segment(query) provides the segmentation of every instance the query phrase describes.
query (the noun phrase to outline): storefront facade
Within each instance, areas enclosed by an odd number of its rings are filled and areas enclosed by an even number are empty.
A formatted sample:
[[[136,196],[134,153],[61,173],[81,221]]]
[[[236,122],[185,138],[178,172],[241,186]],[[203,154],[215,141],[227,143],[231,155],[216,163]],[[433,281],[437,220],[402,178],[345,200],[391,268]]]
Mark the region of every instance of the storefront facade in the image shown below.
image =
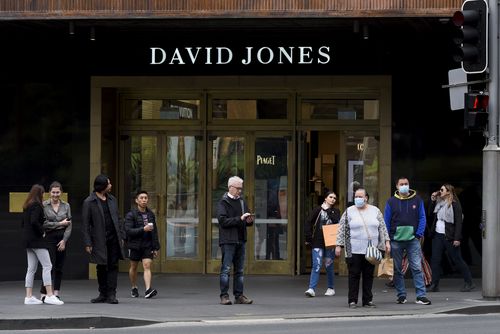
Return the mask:
[[[404,71],[419,72],[422,68],[410,69],[423,53],[411,55],[418,47],[405,38],[428,38],[433,46],[442,43],[439,34],[445,34],[440,18],[447,17],[460,6],[460,1],[434,1],[428,8],[421,4],[396,5],[389,1],[374,1],[369,5],[355,2],[327,1],[305,3],[296,1],[278,2],[271,9],[257,3],[250,6],[244,1],[228,1],[213,8],[203,2],[184,9],[176,1],[163,8],[159,0],[144,10],[140,4],[113,1],[115,12],[106,7],[79,8],[79,1],[64,10],[67,15],[62,19],[53,8],[56,2],[48,1],[45,11],[26,12],[4,8],[4,17],[17,23],[2,21],[5,31],[14,33],[12,39],[3,39],[12,46],[12,53],[3,58],[3,65],[11,64],[2,80],[18,100],[29,95],[24,89],[32,82],[54,81],[72,106],[61,107],[61,115],[72,109],[70,142],[75,146],[66,150],[65,157],[72,157],[66,173],[49,165],[19,179],[14,187],[3,186],[4,191],[26,191],[27,184],[58,179],[69,185],[68,195],[76,213],[96,174],[103,172],[110,175],[123,215],[133,206],[133,195],[139,188],[150,192],[150,205],[158,217],[162,250],[153,270],[166,273],[216,273],[221,265],[215,205],[226,189],[228,176],[237,175],[245,179],[244,196],[256,215],[256,223],[249,231],[247,272],[251,274],[298,274],[309,271],[309,250],[303,246],[303,221],[327,189],[337,191],[339,209],[343,210],[352,199],[352,184],[357,181],[368,189],[371,203],[381,207],[392,193],[394,172],[394,123],[405,108],[412,109],[401,96],[418,96],[418,92],[400,94],[405,87],[413,87],[416,81],[439,83],[440,75],[434,71],[441,64],[431,64],[428,78],[408,78]],[[76,219],[73,249],[76,262],[73,276],[80,277],[87,270]],[[14,40],[16,36],[34,42],[30,47]],[[28,50],[37,50],[38,59],[29,62]],[[48,119],[58,118],[58,111],[48,111]],[[18,128],[24,128],[20,119],[11,118]],[[412,175],[419,172],[410,168],[402,174]],[[433,183],[426,177],[425,190]],[[410,133],[417,137],[419,129],[411,129]],[[446,62],[446,55],[441,55],[438,62]],[[10,103],[13,112],[20,103]],[[43,127],[50,132],[51,126],[49,121]],[[86,144],[84,151],[75,147]],[[56,79],[46,79],[56,72]]]
[[[315,204],[325,189],[333,189],[339,193],[340,208],[344,209],[352,196],[348,185],[355,181],[366,186],[374,203],[387,196],[391,190],[380,185],[390,183],[390,78],[382,76],[360,77],[309,76],[233,77],[156,78],[152,77],[93,77],[92,82],[92,115],[94,119],[91,137],[96,139],[91,148],[91,166],[117,165],[119,197],[124,208],[131,206],[136,189],[146,189],[151,195],[151,206],[159,217],[163,249],[159,266],[164,272],[215,273],[220,266],[217,219],[214,211],[217,202],[227,189],[227,178],[237,174],[245,180],[245,196],[256,217],[256,222],[249,232],[248,252],[249,256],[248,269],[250,273],[293,274],[300,265],[301,250],[302,219]],[[117,141],[108,143],[109,149],[118,152],[113,156],[103,156],[99,133],[112,124],[102,124],[102,119],[117,120]],[[106,99],[118,102],[112,108],[104,108]],[[107,113],[117,113],[118,117],[102,117]]]

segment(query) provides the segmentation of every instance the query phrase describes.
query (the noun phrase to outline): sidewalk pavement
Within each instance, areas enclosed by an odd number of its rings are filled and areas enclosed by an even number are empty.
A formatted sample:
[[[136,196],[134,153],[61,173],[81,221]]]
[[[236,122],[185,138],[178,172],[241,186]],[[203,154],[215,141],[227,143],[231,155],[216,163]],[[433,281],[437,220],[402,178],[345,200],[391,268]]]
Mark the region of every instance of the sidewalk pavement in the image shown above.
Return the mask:
[[[0,282],[0,329],[51,328],[50,322],[56,328],[67,328],[77,323],[83,323],[82,327],[88,327],[92,319],[111,318],[116,320],[108,327],[121,327],[145,324],[149,321],[154,322],[178,322],[215,320],[293,318],[372,316],[415,315],[446,313],[500,313],[500,301],[490,301],[482,298],[480,280],[474,280],[477,287],[473,292],[459,292],[464,282],[460,279],[444,279],[441,283],[441,292],[427,294],[428,298],[432,301],[431,305],[415,305],[415,291],[410,280],[406,281],[408,304],[396,304],[396,293],[394,289],[385,287],[387,280],[375,278],[373,290],[374,298],[377,308],[372,309],[360,307],[353,309],[347,308],[347,277],[335,277],[335,285],[336,295],[331,297],[324,296],[326,277],[322,275],[314,298],[305,297],[304,292],[308,287],[309,276],[260,276],[246,275],[245,280],[245,295],[254,300],[253,305],[236,305],[224,306],[219,304],[219,284],[217,275],[201,275],[157,274],[153,275],[153,287],[158,290],[158,295],[151,299],[144,299],[144,287],[139,286],[141,298],[131,298],[128,276],[122,272],[119,276],[117,299],[119,299],[119,305],[101,304],[91,304],[90,299],[97,296],[97,282],[93,280],[63,280],[61,295],[66,304],[62,306],[40,305],[24,305],[24,281]],[[55,325],[64,321],[67,325]],[[140,285],[143,279],[139,276]],[[359,302],[361,306],[361,292]]]

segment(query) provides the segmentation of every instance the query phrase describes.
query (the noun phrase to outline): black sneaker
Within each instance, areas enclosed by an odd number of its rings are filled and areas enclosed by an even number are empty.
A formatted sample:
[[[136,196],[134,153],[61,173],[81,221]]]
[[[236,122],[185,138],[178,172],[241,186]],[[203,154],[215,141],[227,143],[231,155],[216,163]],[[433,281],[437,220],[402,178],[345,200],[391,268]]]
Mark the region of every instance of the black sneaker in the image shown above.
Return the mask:
[[[407,300],[405,296],[402,296],[398,297],[398,298],[396,302],[398,303],[396,304],[404,304],[408,301]]]
[[[139,296],[138,289],[135,287],[131,289],[131,297],[134,298],[138,298]]]
[[[149,299],[150,298],[155,297],[153,296],[157,295],[157,290],[156,290],[152,288],[148,288],[150,289],[146,290],[145,294],[145,298]]]
[[[423,296],[421,297],[417,297],[415,302],[416,304],[429,305],[431,304],[431,302],[427,297]]]
[[[476,286],[472,283],[465,283],[464,287],[459,291],[464,292],[469,292],[476,288]]]

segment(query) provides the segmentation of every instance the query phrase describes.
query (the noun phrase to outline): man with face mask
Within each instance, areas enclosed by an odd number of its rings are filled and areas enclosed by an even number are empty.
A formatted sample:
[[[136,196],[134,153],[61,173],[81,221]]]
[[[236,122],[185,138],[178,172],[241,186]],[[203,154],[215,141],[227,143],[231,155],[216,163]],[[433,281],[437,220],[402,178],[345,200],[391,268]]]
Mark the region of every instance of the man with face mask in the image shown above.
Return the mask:
[[[422,267],[422,255],[420,241],[424,234],[426,223],[426,216],[423,202],[414,190],[409,189],[409,181],[407,177],[398,177],[396,184],[397,192],[387,201],[384,213],[384,218],[391,242],[391,253],[394,260],[394,285],[397,292],[397,304],[403,304],[407,302],[404,275],[402,272],[402,261],[404,252],[406,252],[411,270],[416,293],[416,304],[430,305],[431,301],[426,296],[426,291]]]

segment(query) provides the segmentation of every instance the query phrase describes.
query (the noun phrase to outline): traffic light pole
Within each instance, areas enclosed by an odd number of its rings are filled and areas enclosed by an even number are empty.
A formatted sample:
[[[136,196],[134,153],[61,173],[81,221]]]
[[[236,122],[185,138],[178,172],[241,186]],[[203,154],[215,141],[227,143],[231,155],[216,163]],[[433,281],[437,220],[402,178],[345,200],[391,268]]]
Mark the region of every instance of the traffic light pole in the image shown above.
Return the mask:
[[[500,212],[499,208],[500,190],[500,174],[499,167],[500,151],[498,138],[499,100],[500,93],[499,88],[500,63],[499,56],[499,44],[498,40],[499,32],[499,7],[498,0],[488,0],[489,14],[489,32],[488,36],[489,52],[489,74],[490,80],[488,89],[489,91],[489,117],[488,124],[487,145],[483,150],[483,192],[482,201],[483,211],[482,220],[483,232],[482,255],[482,294],[484,298],[489,298],[496,299],[500,298]]]

